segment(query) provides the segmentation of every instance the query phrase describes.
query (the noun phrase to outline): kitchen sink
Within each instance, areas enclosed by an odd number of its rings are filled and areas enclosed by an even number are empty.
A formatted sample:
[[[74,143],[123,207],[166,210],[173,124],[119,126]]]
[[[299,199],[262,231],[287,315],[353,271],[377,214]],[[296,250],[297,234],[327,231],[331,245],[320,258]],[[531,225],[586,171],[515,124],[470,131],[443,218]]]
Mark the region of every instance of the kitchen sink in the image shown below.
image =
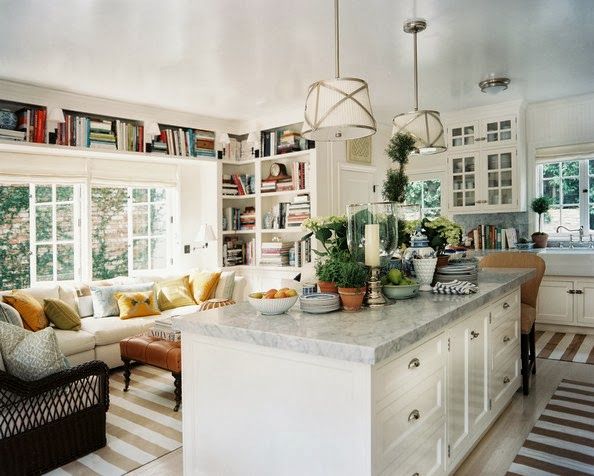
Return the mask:
[[[594,277],[594,248],[548,248],[538,253],[541,258],[543,258],[546,264],[546,275],[567,276],[571,276]]]

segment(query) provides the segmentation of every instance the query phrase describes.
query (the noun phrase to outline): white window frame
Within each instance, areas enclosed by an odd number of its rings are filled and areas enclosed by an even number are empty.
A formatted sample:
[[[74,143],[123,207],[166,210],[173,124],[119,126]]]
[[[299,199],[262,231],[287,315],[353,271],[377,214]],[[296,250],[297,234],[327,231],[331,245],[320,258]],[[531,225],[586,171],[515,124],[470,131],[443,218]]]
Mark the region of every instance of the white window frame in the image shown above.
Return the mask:
[[[446,190],[445,173],[441,172],[426,172],[422,173],[408,174],[409,182],[413,182],[435,180],[440,180],[440,216],[447,216],[446,197]],[[423,208],[421,204],[420,211],[422,219],[423,217]]]
[[[594,160],[594,156],[590,157],[569,157],[537,162],[536,167],[536,186],[537,196],[543,196],[544,179],[543,178],[543,166],[547,164],[572,161],[579,161],[579,201],[578,201],[580,221],[580,225],[584,227],[584,235],[594,234],[594,223],[589,223],[589,160]],[[562,241],[569,240],[569,232],[564,231],[563,233],[549,233],[549,238]],[[571,232],[575,240],[576,232]]]
[[[54,182],[45,184],[33,183],[29,183],[29,217],[30,223],[29,232],[30,254],[30,284],[57,282],[58,268],[58,263],[57,246],[63,244],[74,244],[74,273],[73,280],[65,280],[60,282],[72,282],[81,280],[81,184],[75,184]],[[57,207],[64,204],[73,205],[73,240],[57,240]],[[38,281],[37,276],[37,254],[36,250],[38,245],[47,245],[52,247],[53,261],[53,280]],[[41,241],[37,241],[37,228],[36,223],[37,207],[52,207],[52,236],[51,240]],[[56,187],[66,187],[73,186],[73,202],[57,202]],[[43,202],[37,203],[35,191],[36,187],[51,187],[52,191],[52,198],[51,202]]]

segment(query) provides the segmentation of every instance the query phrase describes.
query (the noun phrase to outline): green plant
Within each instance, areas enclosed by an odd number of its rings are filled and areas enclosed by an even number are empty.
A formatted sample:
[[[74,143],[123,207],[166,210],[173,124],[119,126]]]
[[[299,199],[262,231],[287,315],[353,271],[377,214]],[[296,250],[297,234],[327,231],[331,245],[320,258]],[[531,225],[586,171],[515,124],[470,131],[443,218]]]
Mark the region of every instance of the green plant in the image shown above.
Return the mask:
[[[382,194],[385,200],[400,203],[404,202],[406,190],[408,183],[408,178],[405,173],[405,166],[407,165],[409,156],[415,149],[415,139],[411,134],[405,133],[397,133],[392,136],[386,149],[386,153],[393,163],[398,165],[395,169],[389,169],[386,173],[386,178],[383,184]]]
[[[308,219],[303,223],[303,227],[311,231],[316,239],[319,241],[324,250],[313,250],[320,257],[334,257],[339,258],[348,253],[347,234],[347,220],[345,216],[330,216],[326,217],[317,217]]]
[[[548,212],[550,208],[551,202],[548,197],[541,196],[534,199],[531,204],[532,211],[538,214],[539,220],[538,230],[537,234],[545,234],[541,232],[542,225],[542,215]]]
[[[341,288],[361,288],[365,286],[368,278],[368,272],[365,266],[353,260],[339,262],[339,273],[336,282],[337,286]]]
[[[315,271],[317,276],[320,281],[331,282],[336,282],[340,275],[340,267],[341,261],[337,258],[328,258],[324,260],[320,259],[316,262],[315,267]]]
[[[532,240],[524,237],[523,237],[519,239],[518,239],[517,243],[524,244],[532,243]]]
[[[429,246],[433,248],[438,255],[442,255],[447,245],[458,245],[461,239],[462,229],[458,224],[442,216],[431,219],[425,218],[418,220],[407,221],[405,225],[405,231],[411,237],[419,227],[423,230],[429,241]]]

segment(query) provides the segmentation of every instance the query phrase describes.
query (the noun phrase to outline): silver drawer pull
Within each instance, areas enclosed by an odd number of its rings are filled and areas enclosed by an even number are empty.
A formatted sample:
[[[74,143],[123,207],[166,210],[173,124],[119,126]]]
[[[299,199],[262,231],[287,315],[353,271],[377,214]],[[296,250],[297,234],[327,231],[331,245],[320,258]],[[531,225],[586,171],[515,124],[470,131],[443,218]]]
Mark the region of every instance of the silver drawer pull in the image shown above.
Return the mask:
[[[503,379],[503,383],[506,384],[508,384],[510,382],[510,378],[506,376]]]
[[[506,343],[510,341],[512,339],[508,336],[504,336],[503,339],[503,343]]]
[[[473,330],[472,332],[471,330],[471,340],[472,340],[479,337],[480,333]]]
[[[420,412],[416,409],[410,413],[408,417],[408,421],[410,422],[414,421],[419,420],[420,416]]]
[[[503,309],[508,309],[510,306],[506,301],[503,305]]]
[[[420,365],[420,361],[418,358],[414,358],[409,362],[408,367],[410,369],[414,369],[419,367]]]
[[[415,472],[415,474],[414,472],[412,476],[419,476],[421,475],[417,472]]]

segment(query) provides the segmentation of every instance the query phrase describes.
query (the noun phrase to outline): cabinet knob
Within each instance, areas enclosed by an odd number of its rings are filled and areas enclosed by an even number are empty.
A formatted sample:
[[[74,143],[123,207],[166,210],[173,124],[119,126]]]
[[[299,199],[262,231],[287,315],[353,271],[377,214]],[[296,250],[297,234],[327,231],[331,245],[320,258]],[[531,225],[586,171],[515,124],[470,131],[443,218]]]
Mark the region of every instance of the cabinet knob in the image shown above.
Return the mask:
[[[419,420],[420,416],[420,412],[416,409],[410,413],[408,417],[408,421],[410,422],[414,421]]]
[[[506,376],[503,379],[503,383],[506,384],[508,384],[510,382],[510,378]]]
[[[583,295],[583,290],[575,290],[575,294],[581,295],[582,293]]]
[[[510,341],[511,340],[509,336],[504,336],[503,339],[503,343],[506,343]]]
[[[506,302],[504,302],[503,305],[503,309],[507,309],[511,306]]]
[[[418,358],[414,358],[409,362],[408,367],[410,369],[414,369],[419,367],[420,365],[420,361]]]
[[[412,476],[420,476],[420,473],[416,472],[415,473],[414,472]]]
[[[471,330],[471,340],[472,340],[479,337],[480,333],[473,330],[472,332]]]
[[[571,290],[567,290],[567,293],[570,294],[576,294],[576,291],[572,289]]]

